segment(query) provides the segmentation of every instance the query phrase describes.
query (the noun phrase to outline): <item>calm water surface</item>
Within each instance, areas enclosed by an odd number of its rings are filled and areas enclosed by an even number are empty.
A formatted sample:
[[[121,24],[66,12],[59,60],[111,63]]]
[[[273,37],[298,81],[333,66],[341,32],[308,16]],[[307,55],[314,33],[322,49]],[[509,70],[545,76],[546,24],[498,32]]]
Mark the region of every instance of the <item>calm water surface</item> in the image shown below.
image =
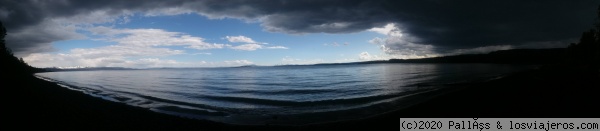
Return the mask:
[[[461,83],[486,80],[532,67],[519,65],[479,64],[365,64],[361,65],[324,65],[302,66],[260,67],[218,68],[169,69],[125,70],[101,71],[80,71],[39,73],[35,75],[48,80],[56,82],[65,87],[109,100],[150,109],[158,112],[188,117],[235,124],[303,124],[362,118],[397,109],[411,103],[420,101],[419,96],[414,99],[406,100],[408,96],[413,96],[445,87],[445,84]]]

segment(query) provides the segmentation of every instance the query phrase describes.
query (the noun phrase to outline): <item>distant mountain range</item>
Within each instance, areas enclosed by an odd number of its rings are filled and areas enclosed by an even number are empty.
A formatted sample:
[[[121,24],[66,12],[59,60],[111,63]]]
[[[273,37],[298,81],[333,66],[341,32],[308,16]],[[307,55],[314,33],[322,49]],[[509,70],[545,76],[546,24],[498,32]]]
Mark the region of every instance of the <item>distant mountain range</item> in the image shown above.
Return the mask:
[[[42,68],[43,70],[52,72],[55,71],[86,71],[103,70],[137,70],[133,68],[115,67],[79,67],[65,68],[53,67],[51,68]]]

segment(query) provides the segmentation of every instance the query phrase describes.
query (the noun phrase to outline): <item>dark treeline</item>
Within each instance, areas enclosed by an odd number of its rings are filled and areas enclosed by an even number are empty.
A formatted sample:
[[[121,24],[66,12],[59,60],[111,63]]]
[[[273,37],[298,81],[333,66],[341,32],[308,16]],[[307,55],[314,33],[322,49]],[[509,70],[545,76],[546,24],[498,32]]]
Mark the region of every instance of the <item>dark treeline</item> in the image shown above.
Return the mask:
[[[551,49],[520,49],[504,50],[496,51],[486,54],[469,54],[437,57],[417,59],[395,59],[375,61],[356,62],[350,63],[337,63],[315,64],[318,65],[345,65],[366,64],[389,63],[486,63],[509,64],[558,64],[566,62],[568,57],[566,48],[555,48]],[[286,65],[289,66],[303,66],[301,65]]]
[[[438,57],[419,59],[392,59],[388,62],[395,63],[490,63],[513,64],[550,64],[561,63],[565,61],[566,55],[566,48],[556,48],[554,49],[518,49],[508,50],[496,51],[486,54],[472,54],[449,56]]]
[[[599,6],[596,19],[594,28],[590,29],[589,31],[583,32],[581,37],[579,43],[571,43],[568,48],[568,54],[569,62],[575,64],[589,64],[598,68],[600,63],[600,6]]]
[[[33,73],[42,71],[41,69],[35,68],[29,65],[25,62],[24,62],[22,58],[18,58],[14,56],[10,48],[7,47],[4,39],[7,34],[7,30],[6,29],[3,25],[1,21],[0,24],[0,57],[2,64],[2,70],[3,77],[12,77],[22,75],[28,75],[33,74]]]

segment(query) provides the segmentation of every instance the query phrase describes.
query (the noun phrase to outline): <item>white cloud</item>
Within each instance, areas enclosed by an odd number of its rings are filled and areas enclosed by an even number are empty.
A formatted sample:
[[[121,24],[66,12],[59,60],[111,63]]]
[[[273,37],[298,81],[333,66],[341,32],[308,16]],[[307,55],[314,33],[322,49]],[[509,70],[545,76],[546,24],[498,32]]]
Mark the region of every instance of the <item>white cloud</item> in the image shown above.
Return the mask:
[[[72,57],[74,56],[71,56],[63,54],[59,54],[39,53],[34,53],[22,58],[29,64],[38,67],[61,67],[82,66],[86,66],[81,63],[81,62],[75,60],[80,60]]]
[[[282,62],[287,63],[296,61],[300,61],[300,59],[295,59],[288,56],[287,56],[283,58],[282,57]]]
[[[390,58],[410,59],[417,58],[422,58],[438,56],[438,54],[433,51],[433,46],[431,45],[419,44],[415,42],[419,40],[418,39],[407,34],[403,34],[398,27],[394,24],[387,24],[386,26],[379,28],[374,28],[367,30],[387,35],[383,38],[376,37],[368,42],[379,46],[382,51]]]
[[[174,60],[157,58],[155,57],[144,57],[140,58],[120,56],[116,55],[110,55],[102,57],[97,57],[97,55],[90,56],[89,54],[80,55],[71,53],[72,54],[57,54],[39,53],[35,53],[23,58],[23,59],[30,64],[35,65],[38,67],[107,67],[119,67],[142,68],[165,67],[225,67],[236,66],[249,65],[254,63],[248,60],[233,60],[217,62],[208,62],[204,61],[192,62],[182,62]]]
[[[242,50],[251,51],[259,49],[288,49],[287,47],[281,46],[276,46],[266,47],[260,44],[255,43],[236,46],[226,44],[206,43],[203,38],[193,36],[178,32],[172,32],[159,29],[116,29],[109,27],[99,26],[84,29],[91,33],[94,40],[114,42],[117,44],[102,47],[90,48],[79,48],[73,49],[66,53],[59,54],[41,53],[35,53],[24,57],[24,60],[36,67],[71,67],[75,66],[98,67],[109,66],[138,67],[142,68],[149,67],[158,67],[162,66],[169,67],[184,67],[207,66],[232,66],[253,64],[247,60],[237,60],[220,62],[198,63],[193,63],[179,62],[172,60],[166,60],[155,57],[162,57],[175,55],[186,54],[184,51],[171,49],[169,47],[178,46],[182,46],[186,48],[201,50],[228,48],[238,50]],[[195,53],[194,55],[211,55],[211,53]]]
[[[68,53],[51,54],[49,53],[34,53],[22,58],[28,63],[37,67],[70,67],[74,66],[95,67],[115,66],[126,67],[153,67],[165,64],[159,64],[143,65],[143,63],[148,63],[148,58],[142,58],[138,60],[130,60],[131,58],[140,57],[160,57],[174,55],[183,53],[183,51],[164,48],[138,47],[115,45],[103,47],[83,49],[77,48],[78,49],[73,49]],[[169,63],[169,61],[163,61],[163,63]]]
[[[110,46],[95,48],[82,49],[80,48],[72,49],[69,54],[76,55],[86,58],[95,58],[109,56],[131,57],[142,56],[165,56],[181,54],[184,52],[180,50],[173,50],[165,48],[154,48],[150,47],[132,46],[116,45],[112,45]]]
[[[234,66],[249,65],[254,64],[253,62],[246,60],[233,60],[229,61],[224,61],[223,63],[227,64],[225,65]]]
[[[233,46],[227,45],[229,48],[237,50],[253,51],[259,49],[289,49],[289,48],[282,46],[272,46],[268,47],[262,46],[269,43],[260,43],[255,41],[251,38],[245,36],[241,36],[241,35],[239,36],[227,36],[223,39],[227,39],[229,42],[236,43],[247,43],[245,44],[240,45],[236,46]]]
[[[359,56],[359,60],[365,61],[380,60],[384,60],[391,59],[387,56],[381,55],[372,55],[367,52],[362,52],[357,56]]]
[[[248,43],[253,44],[257,43],[257,42],[250,38],[245,36],[241,36],[241,35],[239,36],[226,36],[225,39],[226,39],[230,42],[237,43],[241,42],[242,43]]]
[[[390,23],[386,25],[385,26],[380,28],[378,27],[377,27],[367,30],[370,31],[378,33],[385,35],[396,36],[402,36],[401,32],[399,30],[394,23]]]
[[[322,45],[327,46],[331,46],[333,47],[346,46],[350,44],[347,42],[342,43],[334,42],[332,43],[326,43]]]
[[[77,67],[75,66],[84,67],[125,67],[138,68],[161,67],[186,67],[197,66],[190,63],[180,62],[173,60],[165,60],[157,58],[151,58],[129,59],[126,57],[113,55],[102,57],[90,57],[85,55],[69,54],[53,54],[35,53],[23,58],[28,63],[34,65],[38,67]]]
[[[232,49],[238,50],[253,51],[259,49],[289,49],[289,48],[282,46],[276,46],[266,47],[262,45],[258,44],[242,44],[244,45],[234,46],[228,46]]]
[[[206,52],[202,53],[193,53],[189,55],[212,55],[212,53]]]
[[[263,48],[262,45],[256,44],[244,44],[242,45],[229,47],[236,50],[238,50],[252,51]]]
[[[370,54],[367,52],[361,52],[359,55],[359,59],[363,60],[367,60],[371,58]]]
[[[176,7],[168,7],[170,8],[165,8],[150,10],[144,13],[146,14],[143,15],[148,16],[170,16],[184,14],[189,14],[195,12],[191,10],[186,8]]]
[[[171,32],[159,29],[116,29],[105,27],[95,27],[88,30],[94,34],[107,36],[106,40],[116,42],[123,45],[139,46],[143,47],[152,46],[186,46],[186,48],[190,48],[199,50],[214,49],[218,49],[223,48],[227,46],[226,44],[222,44],[210,43],[204,42],[204,38],[187,35],[183,33],[177,32]],[[117,37],[123,35],[123,37]]]
[[[36,67],[73,66],[83,66],[94,67],[111,66],[134,67],[156,67],[163,66],[167,67],[180,66],[192,66],[194,65],[183,62],[178,62],[171,60],[163,60],[155,57],[162,57],[182,54],[186,53],[181,50],[176,50],[170,49],[167,47],[178,46],[200,50],[224,48],[230,46],[223,44],[212,44],[204,42],[203,38],[192,36],[177,32],[173,32],[157,29],[115,29],[108,27],[93,27],[86,30],[97,36],[101,36],[98,40],[115,42],[118,44],[101,47],[81,49],[83,48],[72,49],[67,53],[58,54],[42,53],[35,53],[24,57],[24,60]]]
[[[288,47],[280,46],[270,46],[272,47],[267,47],[267,49],[290,49]]]

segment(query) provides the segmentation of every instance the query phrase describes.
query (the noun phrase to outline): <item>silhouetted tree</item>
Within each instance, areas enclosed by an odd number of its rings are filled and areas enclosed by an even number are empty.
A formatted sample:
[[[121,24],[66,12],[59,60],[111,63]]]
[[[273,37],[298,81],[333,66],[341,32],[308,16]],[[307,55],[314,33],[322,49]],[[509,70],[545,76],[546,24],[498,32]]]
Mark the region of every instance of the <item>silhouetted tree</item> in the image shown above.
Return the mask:
[[[22,59],[24,58],[19,58],[19,61],[22,63],[20,64],[29,65]]]
[[[570,61],[570,62],[578,64],[590,64],[596,67],[599,67],[600,63],[600,6],[599,6],[597,14],[597,16],[594,28],[582,33],[579,43],[575,44],[575,43],[570,44],[568,48],[568,53]]]
[[[11,50],[6,45],[5,36],[7,35],[7,31],[5,27],[3,25],[1,21],[0,22],[0,58],[2,66],[1,68],[2,72],[3,78],[10,78],[18,76],[29,75],[29,74],[41,71],[41,70],[30,66],[24,62],[22,58],[20,59],[14,56]]]
[[[597,11],[597,16],[595,26],[596,24],[596,30],[597,32],[596,31],[595,48],[596,46],[595,51],[595,59],[596,65],[600,64],[600,4]]]
[[[599,31],[600,31],[600,5],[599,5],[597,13],[596,24],[595,22],[596,30]],[[600,41],[600,33],[596,33],[596,39],[597,37],[596,41]]]
[[[3,58],[4,60],[5,55],[12,55],[11,50],[6,47],[5,43],[5,39],[4,39],[7,34],[5,33],[7,32],[1,21],[0,22],[0,51],[2,51]]]

